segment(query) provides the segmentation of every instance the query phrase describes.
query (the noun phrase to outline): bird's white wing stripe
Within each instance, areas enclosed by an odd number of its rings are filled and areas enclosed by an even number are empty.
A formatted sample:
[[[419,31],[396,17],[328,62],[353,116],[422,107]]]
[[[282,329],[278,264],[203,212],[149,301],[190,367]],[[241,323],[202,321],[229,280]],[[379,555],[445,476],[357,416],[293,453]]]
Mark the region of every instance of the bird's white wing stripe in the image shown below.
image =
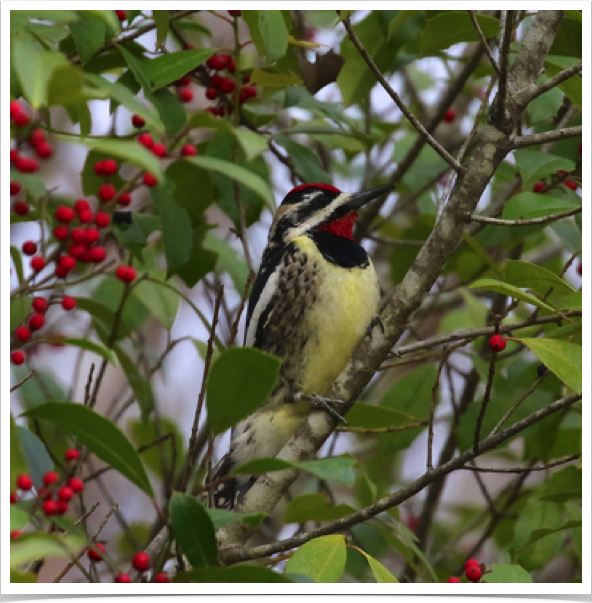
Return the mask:
[[[261,315],[268,306],[274,293],[275,293],[278,287],[278,279],[282,263],[280,262],[274,271],[269,277],[257,301],[250,320],[247,332],[245,343],[246,346],[253,346],[259,322]]]

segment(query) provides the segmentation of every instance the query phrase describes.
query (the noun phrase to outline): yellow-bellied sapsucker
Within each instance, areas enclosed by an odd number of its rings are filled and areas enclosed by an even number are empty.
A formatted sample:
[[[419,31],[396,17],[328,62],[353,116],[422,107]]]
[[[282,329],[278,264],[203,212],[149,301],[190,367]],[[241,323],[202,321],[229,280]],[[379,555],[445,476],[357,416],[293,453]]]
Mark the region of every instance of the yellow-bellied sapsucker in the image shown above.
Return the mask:
[[[248,305],[246,344],[276,355],[282,360],[279,383],[268,401],[253,414],[242,421],[233,429],[229,453],[218,463],[209,479],[210,483],[223,477],[236,466],[259,457],[274,457],[288,441],[306,417],[312,407],[323,407],[322,399],[349,360],[355,348],[366,332],[377,311],[379,299],[379,289],[373,265],[365,250],[352,238],[352,230],[359,207],[393,188],[388,185],[354,194],[345,193],[328,184],[302,184],[288,193],[276,213],[258,274],[254,283]],[[220,482],[211,495],[216,507],[232,508],[254,482],[254,476],[243,476]]]

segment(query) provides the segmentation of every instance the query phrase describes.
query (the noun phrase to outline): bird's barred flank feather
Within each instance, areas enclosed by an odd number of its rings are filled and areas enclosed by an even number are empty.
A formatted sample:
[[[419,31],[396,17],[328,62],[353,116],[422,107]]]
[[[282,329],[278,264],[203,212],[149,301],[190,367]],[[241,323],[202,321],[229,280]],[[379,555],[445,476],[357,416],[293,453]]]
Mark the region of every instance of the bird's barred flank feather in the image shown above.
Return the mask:
[[[264,405],[233,428],[229,452],[220,461],[207,480],[214,484],[210,496],[215,507],[233,509],[254,482],[256,476],[234,476],[223,479],[236,467],[256,458],[276,456],[310,412],[310,404],[301,397],[324,396],[346,364],[377,311],[379,296],[378,284],[372,263],[365,251],[351,236],[357,209],[369,201],[389,191],[391,187],[385,186],[355,194],[343,193],[331,185],[309,184],[296,187],[286,195],[274,218],[258,274],[253,285],[248,307],[245,343],[275,355],[282,360],[278,386]]]

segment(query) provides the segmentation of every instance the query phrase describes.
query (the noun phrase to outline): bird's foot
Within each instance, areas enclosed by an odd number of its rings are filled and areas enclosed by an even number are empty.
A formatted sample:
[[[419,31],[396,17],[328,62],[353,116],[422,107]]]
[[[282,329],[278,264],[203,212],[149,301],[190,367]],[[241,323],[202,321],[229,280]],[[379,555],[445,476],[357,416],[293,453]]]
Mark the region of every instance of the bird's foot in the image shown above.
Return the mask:
[[[295,401],[305,401],[309,402],[313,410],[323,410],[329,414],[339,422],[347,426],[348,424],[345,418],[334,409],[332,405],[339,404],[345,404],[345,401],[322,397],[316,394],[307,395],[301,394],[297,394],[295,397]]]
[[[366,336],[372,338],[372,333],[373,329],[375,326],[379,326],[383,334],[385,333],[385,328],[382,320],[379,315],[375,315],[371,320],[366,330]]]

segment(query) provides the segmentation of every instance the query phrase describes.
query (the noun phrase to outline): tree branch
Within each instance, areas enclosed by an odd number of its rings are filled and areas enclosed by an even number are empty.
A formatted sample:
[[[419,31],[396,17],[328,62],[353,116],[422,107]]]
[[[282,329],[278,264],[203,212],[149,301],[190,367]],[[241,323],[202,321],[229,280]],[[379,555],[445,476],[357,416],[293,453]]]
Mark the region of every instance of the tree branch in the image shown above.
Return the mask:
[[[488,43],[480,26],[476,17],[476,11],[470,10],[468,12],[472,23],[480,39],[483,49],[487,55],[491,64],[495,71],[498,76],[500,75],[500,68],[492,53]]]
[[[582,135],[582,126],[575,126],[573,127],[563,128],[541,133],[518,137],[516,137],[511,140],[511,144],[514,149],[522,148],[528,146],[542,144],[568,138],[576,137]]]
[[[315,538],[340,531],[367,520],[395,506],[399,505],[423,489],[432,482],[457,469],[471,469],[464,466],[477,456],[472,448],[430,471],[425,472],[422,476],[407,486],[367,507],[350,515],[324,525],[314,530],[280,541],[258,546],[248,549],[241,547],[231,548],[220,551],[221,561],[226,565],[267,556],[297,547]],[[568,408],[581,399],[581,395],[576,393],[556,401],[544,408],[537,411],[503,431],[488,437],[481,441],[479,447],[480,453],[493,449],[532,425],[557,412]]]
[[[463,172],[464,168],[430,134],[423,125],[409,110],[395,91],[384,77],[364,47],[355,33],[352,27],[348,16],[342,20],[350,39],[377,79],[391,98],[414,127],[427,142],[457,173]]]
[[[471,221],[478,222],[500,226],[518,227],[545,223],[554,221],[580,213],[581,213],[582,209],[581,207],[577,207],[563,212],[542,217],[524,220],[510,220],[494,218],[480,215],[471,215]]]
[[[545,82],[537,86],[535,85],[530,86],[526,91],[524,101],[529,102],[541,95],[557,86],[568,79],[581,72],[582,68],[582,61],[579,61],[545,81]]]

